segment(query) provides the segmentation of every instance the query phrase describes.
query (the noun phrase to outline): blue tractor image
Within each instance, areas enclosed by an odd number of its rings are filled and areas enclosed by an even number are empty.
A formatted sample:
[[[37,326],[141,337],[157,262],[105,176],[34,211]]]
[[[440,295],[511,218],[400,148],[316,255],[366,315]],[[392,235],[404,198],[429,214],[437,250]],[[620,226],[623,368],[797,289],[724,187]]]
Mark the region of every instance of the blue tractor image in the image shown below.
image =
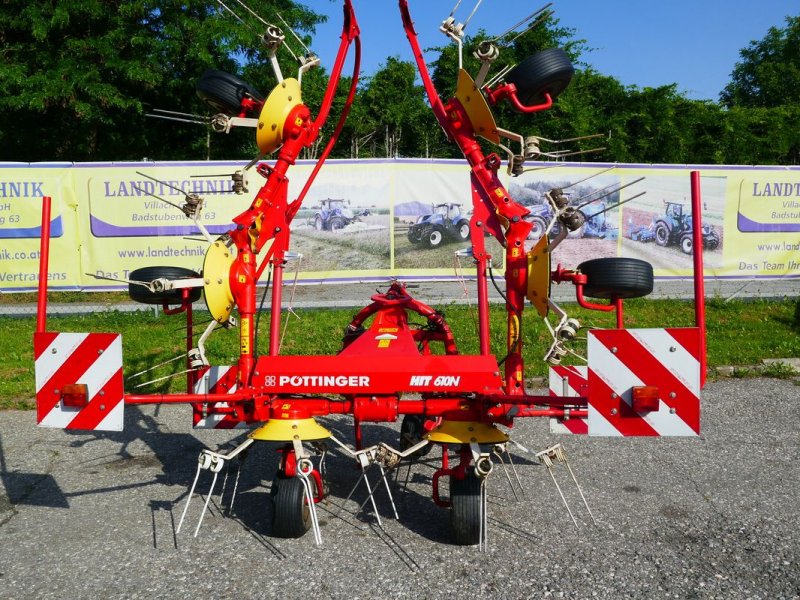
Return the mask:
[[[413,244],[423,244],[430,248],[438,247],[447,241],[467,241],[470,236],[470,227],[468,218],[464,216],[460,209],[461,204],[453,203],[432,204],[432,212],[420,216],[414,224],[409,228],[407,236],[409,241]]]
[[[645,242],[655,241],[656,244],[662,247],[678,245],[684,254],[693,254],[693,237],[692,214],[684,213],[682,204],[664,200],[666,209],[664,214],[655,216],[650,226],[646,228],[632,229],[629,234],[630,238],[636,241]],[[702,239],[704,249],[713,250],[720,246],[720,236],[711,225],[703,224],[702,229]]]
[[[320,201],[321,206],[317,208],[316,212],[308,219],[308,225],[319,231],[338,231],[351,224],[360,221],[360,217],[369,215],[369,209],[356,213],[350,208],[350,200],[328,198]]]

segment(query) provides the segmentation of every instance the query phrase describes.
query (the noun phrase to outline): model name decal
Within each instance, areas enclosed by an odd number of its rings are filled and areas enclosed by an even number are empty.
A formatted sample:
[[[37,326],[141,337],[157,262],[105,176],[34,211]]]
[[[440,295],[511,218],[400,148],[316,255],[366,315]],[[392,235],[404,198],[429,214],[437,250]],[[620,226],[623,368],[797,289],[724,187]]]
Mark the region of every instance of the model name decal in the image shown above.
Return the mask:
[[[409,386],[414,387],[422,387],[432,385],[439,387],[454,387],[459,385],[461,377],[459,376],[445,375],[436,376],[430,375],[411,375]]]

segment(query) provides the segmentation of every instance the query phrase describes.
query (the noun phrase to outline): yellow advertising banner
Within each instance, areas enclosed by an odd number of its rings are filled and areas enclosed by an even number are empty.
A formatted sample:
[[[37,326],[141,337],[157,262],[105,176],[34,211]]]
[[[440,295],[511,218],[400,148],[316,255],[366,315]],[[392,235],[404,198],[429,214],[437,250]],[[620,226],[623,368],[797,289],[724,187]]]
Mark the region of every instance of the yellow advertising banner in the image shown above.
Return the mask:
[[[78,255],[80,243],[77,232],[77,220],[71,164],[65,163],[30,165],[23,163],[0,164],[0,239],[2,243],[0,250],[0,291],[30,291],[36,289],[39,281],[39,258],[42,221],[42,198],[47,195],[52,198],[50,225],[50,263],[48,284],[51,289],[77,289],[80,284]]]
[[[37,284],[42,195],[52,196],[50,289],[125,289],[131,271],[148,266],[175,266],[200,271],[210,242],[232,228],[232,219],[248,208],[264,179],[253,169],[247,170],[247,193],[235,194],[231,174],[245,166],[243,162],[0,164],[0,237],[5,242],[0,254],[0,292],[35,291]],[[556,189],[588,218],[555,249],[552,263],[575,269],[584,260],[605,256],[631,256],[649,261],[660,278],[692,276],[692,256],[690,171],[700,170],[705,277],[800,277],[800,169],[783,167],[738,167],[548,163],[514,177],[501,173],[511,195],[530,210],[531,246],[541,235],[554,235],[559,227],[546,196]],[[463,161],[405,159],[327,161],[293,221],[287,276],[306,281],[350,281],[390,278],[441,278],[470,273],[468,224],[473,208],[468,168]],[[289,202],[298,196],[314,164],[303,160],[289,171]],[[503,251],[495,239],[487,239],[487,248],[495,257],[495,269],[501,271]],[[199,206],[199,227],[186,214],[187,203]]]

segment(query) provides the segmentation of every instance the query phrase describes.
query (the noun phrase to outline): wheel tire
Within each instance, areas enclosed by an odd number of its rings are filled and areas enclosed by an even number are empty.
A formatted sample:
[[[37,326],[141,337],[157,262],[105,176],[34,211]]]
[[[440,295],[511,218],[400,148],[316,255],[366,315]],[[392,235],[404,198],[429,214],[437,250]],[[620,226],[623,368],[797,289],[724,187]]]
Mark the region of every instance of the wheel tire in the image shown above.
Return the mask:
[[[681,237],[680,243],[680,247],[683,253],[691,255],[693,251],[693,240],[691,234],[687,234]]]
[[[426,243],[429,248],[435,248],[441,246],[444,241],[444,233],[440,227],[434,227],[429,230],[425,233],[424,239]]]
[[[462,219],[457,225],[457,232],[459,240],[464,241],[468,240],[470,237],[470,226],[468,221]]]
[[[660,222],[656,225],[655,232],[655,238],[656,244],[662,247],[667,247],[669,240],[669,231],[665,223]]]
[[[199,278],[200,274],[190,269],[180,267],[162,266],[154,266],[137,269],[129,273],[129,280],[147,283],[160,278],[173,279],[182,279]],[[176,289],[159,292],[154,292],[140,284],[129,283],[128,294],[133,301],[146,304],[182,304],[182,289]],[[198,287],[189,289],[189,299],[192,304],[201,298],[202,288]]]
[[[474,470],[470,468],[462,481],[450,476],[451,527],[453,542],[458,545],[474,545],[479,543],[481,522],[480,506],[481,480],[475,475]]]
[[[412,228],[408,230],[407,234],[407,238],[410,243],[415,244],[420,243],[420,236],[418,230]]]
[[[272,535],[281,538],[300,538],[311,526],[310,511],[306,503],[304,488],[301,480],[297,477],[287,477],[279,472],[273,481],[271,494],[273,505],[273,512]]]
[[[528,240],[535,241],[540,239],[544,234],[546,230],[547,225],[544,219],[538,216],[536,216],[529,219],[530,224],[531,223],[532,227],[527,237]]]
[[[418,415],[405,415],[401,422],[400,435],[399,444],[402,452],[422,441],[425,430],[424,426],[425,418]],[[411,456],[418,457],[427,455],[433,447],[429,444],[418,451]]]
[[[207,69],[198,81],[196,87],[197,95],[215,109],[227,114],[239,115],[241,108],[241,102],[247,95],[259,102],[263,102],[264,98],[253,86],[236,76],[225,72],[212,69]]]
[[[574,69],[568,56],[565,51],[559,48],[550,48],[536,53],[525,59],[513,68],[505,77],[506,83],[513,83],[517,89],[517,97],[524,106],[538,105],[546,102],[545,94],[549,94],[551,99],[555,99],[558,95],[566,89],[570,82],[574,73]]]
[[[331,217],[329,225],[331,231],[338,231],[342,229],[346,226],[346,222],[343,218],[339,217]]]
[[[651,264],[641,260],[632,258],[600,258],[581,263],[578,268],[581,273],[587,276],[587,282],[583,289],[585,296],[608,299],[615,298],[633,298],[646,296],[653,291],[653,269]]]
[[[324,228],[324,223],[322,218],[321,215],[316,215],[314,219],[314,228],[318,231],[322,231]]]
[[[704,241],[704,246],[709,250],[714,250],[719,247],[720,243],[720,238],[716,232],[712,232],[712,233],[708,235]]]

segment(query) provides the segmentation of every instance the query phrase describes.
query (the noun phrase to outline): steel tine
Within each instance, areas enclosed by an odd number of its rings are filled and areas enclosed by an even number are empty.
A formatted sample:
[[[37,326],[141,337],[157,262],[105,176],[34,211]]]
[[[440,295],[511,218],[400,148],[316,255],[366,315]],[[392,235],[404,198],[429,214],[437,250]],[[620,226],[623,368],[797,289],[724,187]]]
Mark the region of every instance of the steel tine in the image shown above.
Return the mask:
[[[311,485],[307,475],[300,471],[298,471],[298,475],[301,479],[302,484],[304,488],[304,494],[309,507],[309,511],[312,523],[312,527],[314,534],[316,545],[321,545],[322,542],[320,529],[316,511],[316,507],[311,489]]]
[[[520,27],[547,9],[552,6],[552,2],[549,3],[533,12],[501,34],[492,39],[491,42],[493,43],[499,40],[509,34],[515,31]]]
[[[210,488],[207,496],[196,528],[193,537],[197,537],[201,526],[204,519],[205,514],[208,508],[218,477],[219,471],[215,471]]]
[[[556,487],[564,505],[572,520],[577,531],[578,525],[577,521],[570,508],[558,483],[553,473],[551,465],[547,467],[547,468]]]
[[[582,183],[609,171],[616,169],[617,165],[616,164],[612,166],[601,170],[593,174],[581,179],[561,188],[563,190],[568,189],[578,184]]]
[[[509,463],[515,476],[515,478],[520,489],[521,494],[525,497],[525,491],[519,476],[515,465],[513,462],[510,452],[506,446],[506,454],[508,458]]]
[[[481,480],[480,503],[480,510],[479,543],[479,551],[483,552],[487,552],[488,530],[488,508],[486,482],[486,478]]]
[[[527,32],[532,30],[537,27],[553,14],[553,11],[548,11],[535,18],[537,19],[509,40],[503,44],[503,47],[507,47]]]
[[[578,199],[578,202],[589,196],[602,192],[602,194],[596,198],[587,201],[577,206],[576,208],[580,209],[587,205],[597,201],[619,191],[644,180],[645,176],[618,187],[614,187],[618,184],[612,184]],[[608,188],[616,188],[610,190]]]
[[[155,369],[186,357],[187,353],[182,354],[161,363],[155,365],[149,368],[131,375],[127,377],[128,380],[132,379]]]
[[[577,488],[585,506],[593,522],[596,526],[597,522],[595,519],[581,488],[573,471],[568,461],[565,456],[564,461],[573,480]]]
[[[504,473],[514,496],[516,502],[519,498],[515,489],[512,481],[507,469],[505,462],[502,457],[502,455],[499,451],[496,455],[501,464],[503,468]]]
[[[388,482],[385,471],[380,463],[378,466],[380,470],[382,479],[387,491],[390,501],[395,517],[395,519],[399,521],[399,516],[393,497],[393,495]]]
[[[180,531],[186,515],[198,481],[202,467],[202,463],[198,462],[196,474],[188,496],[187,501],[181,516],[178,526],[176,530],[176,534],[181,532]]]
[[[345,499],[342,504],[338,506],[337,510],[333,513],[336,517],[346,502],[351,498],[361,481],[363,479],[367,476],[364,472],[362,467],[362,474],[356,482]]]
[[[182,211],[182,207],[178,205],[155,194],[147,191],[139,187],[135,183],[131,186],[137,191],[141,192],[157,199]]]
[[[640,197],[646,194],[648,192],[644,191],[614,205],[605,208],[605,209],[593,214],[593,215],[587,217],[588,220],[598,215],[608,211],[630,201]]]
[[[370,500],[373,507],[378,524],[381,529],[383,529],[382,522],[377,507],[374,497],[372,489],[369,483],[368,477],[366,476],[366,472],[365,467],[362,466],[362,471],[364,474],[364,481],[368,491],[368,500]]]
[[[467,18],[462,27],[462,31],[465,30],[470,21],[474,15],[481,4],[483,0],[477,0],[476,4],[472,11]]]

